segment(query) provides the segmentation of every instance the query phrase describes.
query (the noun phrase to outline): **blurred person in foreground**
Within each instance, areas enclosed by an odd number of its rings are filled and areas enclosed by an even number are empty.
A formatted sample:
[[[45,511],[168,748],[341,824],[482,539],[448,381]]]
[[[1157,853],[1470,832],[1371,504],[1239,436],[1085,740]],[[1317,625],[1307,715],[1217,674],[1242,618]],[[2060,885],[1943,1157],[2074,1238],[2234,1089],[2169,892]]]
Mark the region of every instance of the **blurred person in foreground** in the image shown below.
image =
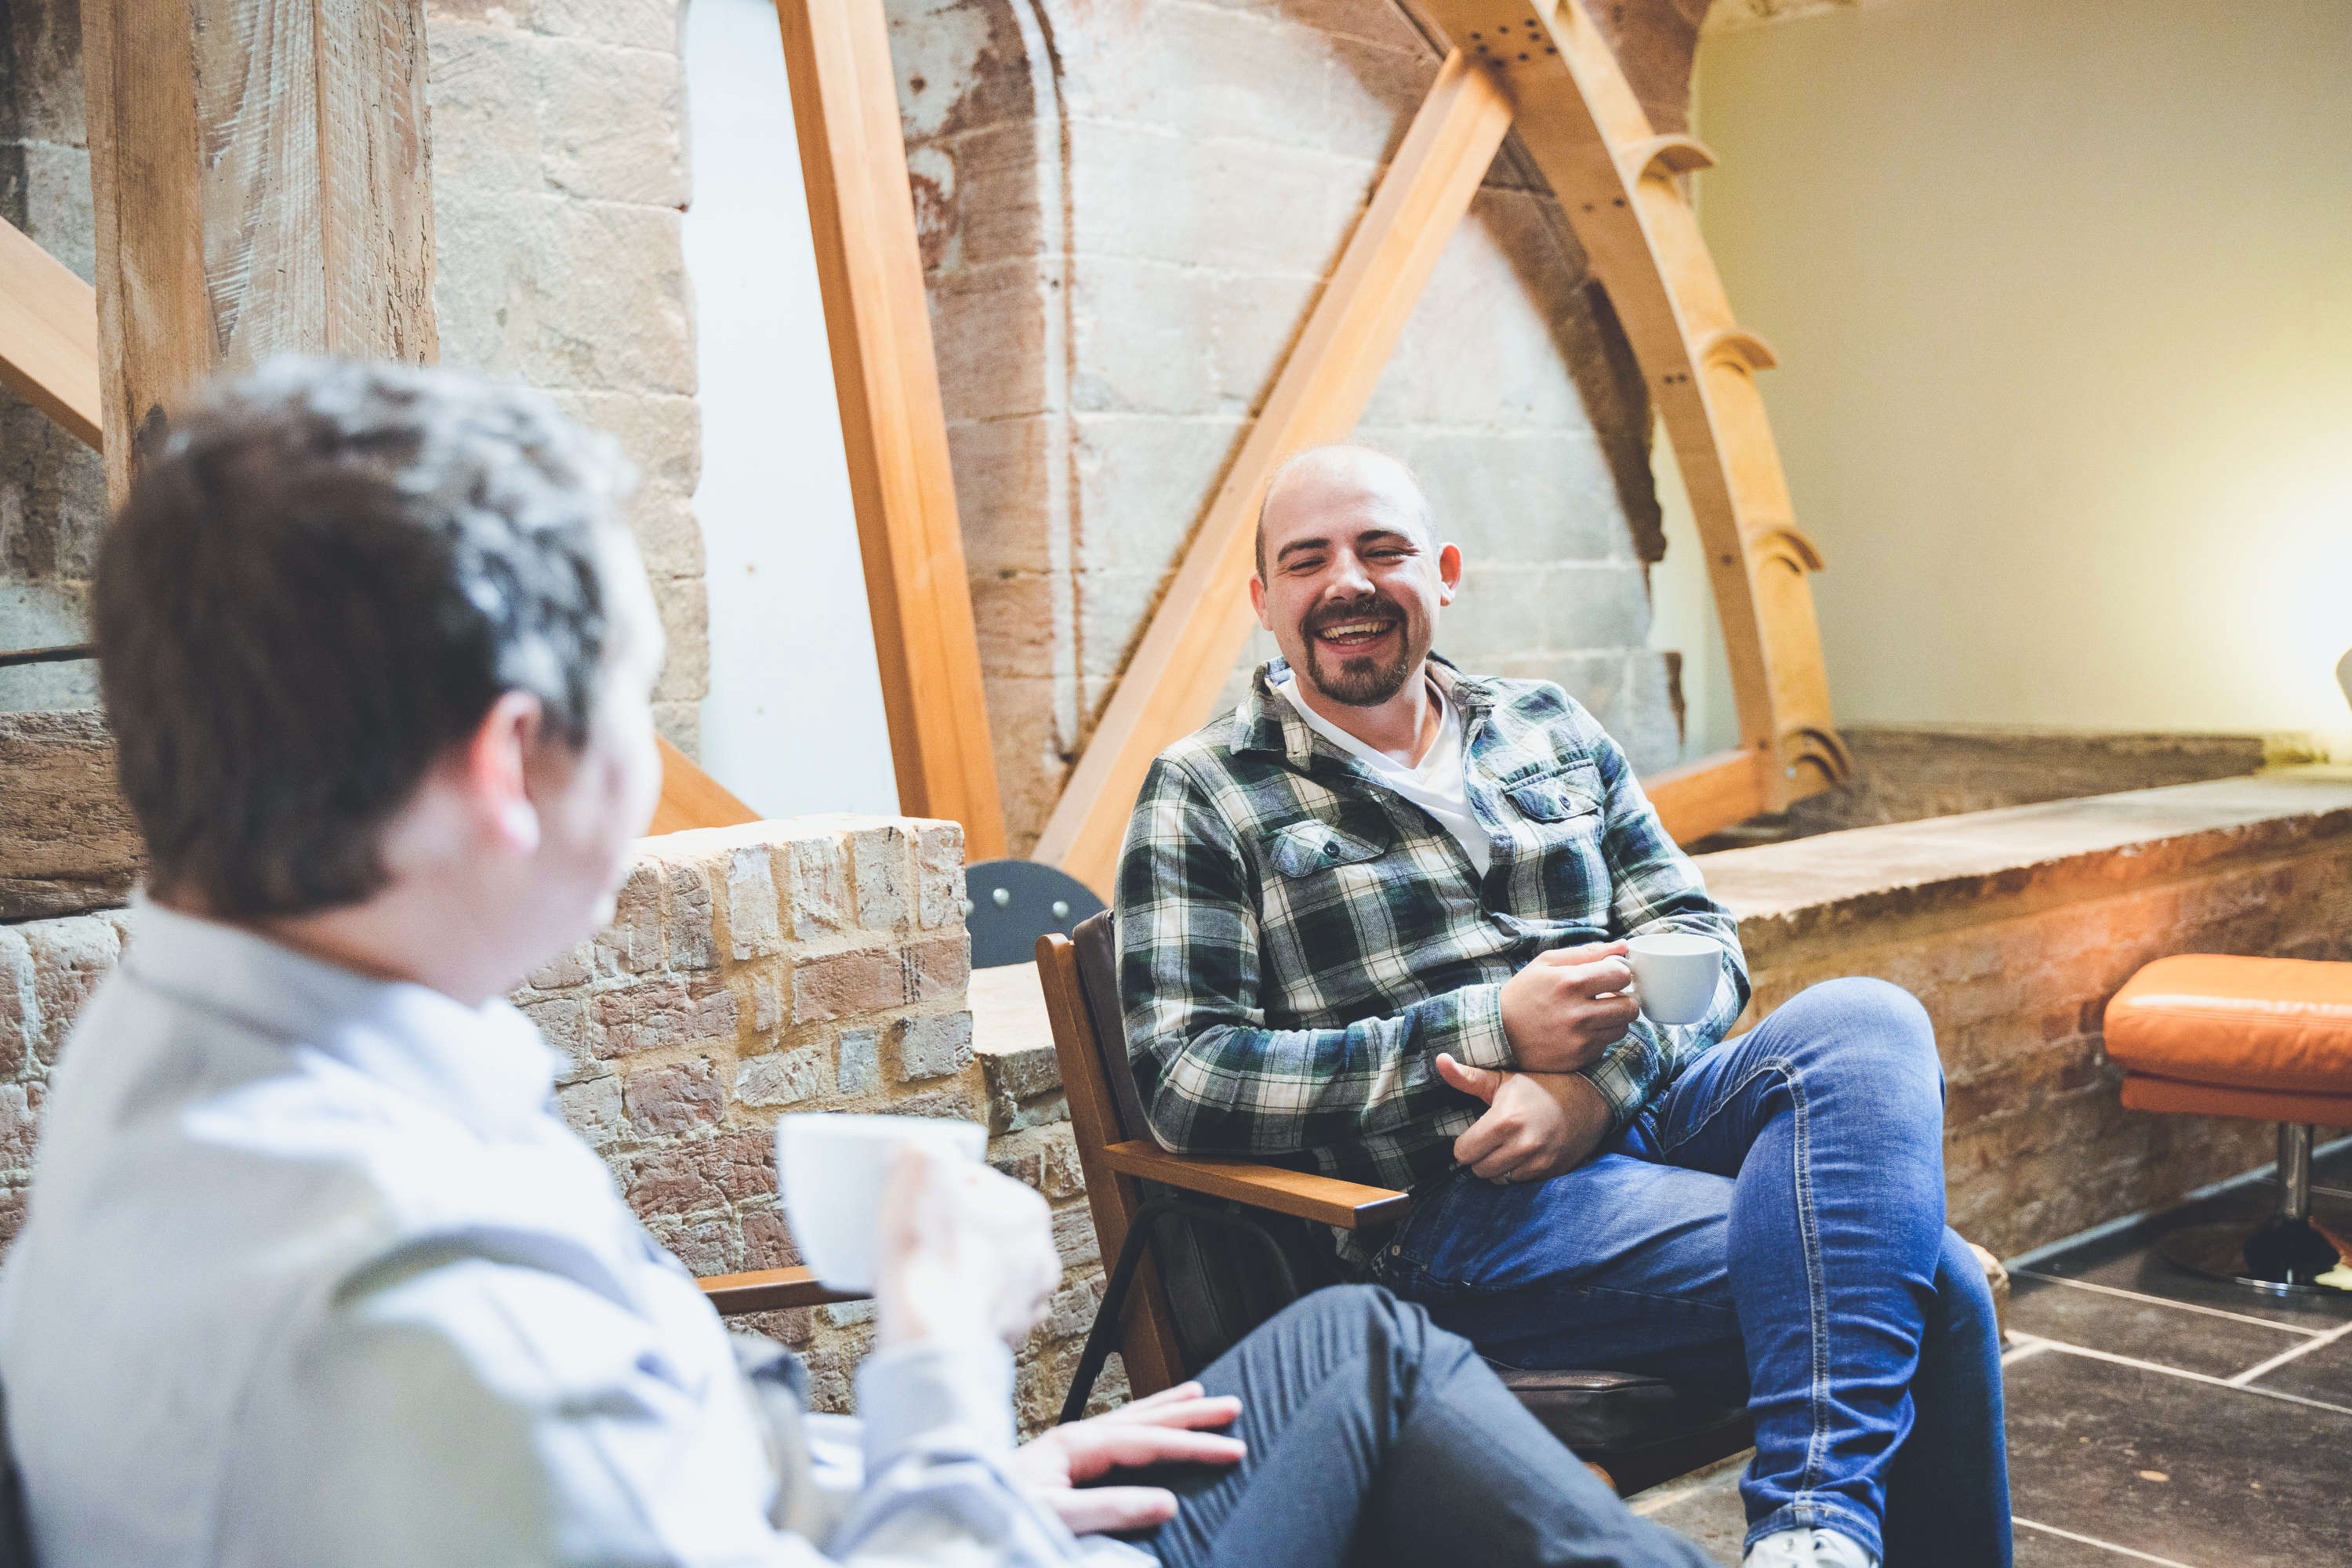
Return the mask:
[[[1693,1567],[1697,1551],[1630,1514],[1518,1406],[1465,1343],[1379,1289],[1326,1290],[1267,1324],[1192,1384],[1014,1446],[1008,1348],[1036,1321],[1059,1274],[1041,1198],[987,1168],[902,1161],[887,1199],[876,1352],[858,1371],[860,1422],[803,1414],[798,1363],[766,1342],[732,1341],[688,1274],[639,1228],[601,1161],[552,1114],[551,1051],[504,997],[522,976],[604,922],[660,782],[648,698],[664,650],[643,568],[614,513],[626,471],[611,448],[525,390],[409,367],[289,359],[270,365],[183,422],[147,463],[104,544],[95,603],[105,693],[152,868],[125,956],[79,1020],[53,1079],[26,1226],[0,1273],[0,1374],[39,1560],[47,1568],[232,1564],[1328,1563],[1435,1560]]]

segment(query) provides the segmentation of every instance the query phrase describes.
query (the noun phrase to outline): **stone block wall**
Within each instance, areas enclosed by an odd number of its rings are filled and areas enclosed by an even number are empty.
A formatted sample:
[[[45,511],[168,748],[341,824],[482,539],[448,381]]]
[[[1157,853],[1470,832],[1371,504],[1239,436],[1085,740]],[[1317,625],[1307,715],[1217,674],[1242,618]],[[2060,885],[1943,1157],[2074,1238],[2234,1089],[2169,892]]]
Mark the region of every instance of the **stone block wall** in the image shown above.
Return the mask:
[[[646,839],[608,929],[541,968],[513,997],[565,1059],[555,1093],[562,1115],[599,1152],[651,1233],[699,1275],[781,1267],[800,1262],[780,1209],[772,1157],[773,1120],[783,1111],[846,1110],[960,1117],[989,1124],[991,1162],[1046,1194],[1066,1275],[1049,1318],[1022,1351],[1017,1391],[1025,1425],[1043,1425],[1057,1408],[1100,1293],[1100,1261],[1047,1039],[985,1056],[974,1052],[960,826],[937,821],[830,816]],[[0,926],[0,1243],[20,1225],[46,1083],[79,1008],[119,958],[131,917],[115,910]],[[854,1303],[740,1320],[791,1344],[808,1360],[822,1403],[845,1409],[853,1368],[870,1345],[870,1308]]]
[[[1033,838],[1435,70],[1437,54],[1392,0],[1131,0],[1108,11],[1056,0],[887,0],[1008,831],[1018,854]],[[1629,353],[1557,205],[1513,142],[1496,162],[1411,321],[1358,430],[1420,470],[1447,535],[1465,546],[1467,584],[1439,647],[1472,668],[1558,679],[1600,714],[1644,769],[1671,761],[1678,744],[1670,660],[1649,648],[1646,569],[1664,551],[1647,457],[1651,414]],[[1696,0],[1627,0],[1596,6],[1662,123],[1682,124]]]
[[[679,234],[689,191],[679,29],[683,0],[428,0],[426,33],[436,236],[436,305],[443,362],[520,379],[550,394],[575,418],[614,436],[640,470],[640,487],[629,511],[668,638],[668,658],[655,694],[656,722],[671,742],[695,755],[709,661],[702,539],[689,505],[701,466],[693,322]]]
[[[678,225],[688,195],[677,0],[430,0],[426,17],[438,274],[435,300],[444,362],[523,379],[551,393],[575,416],[616,437],[642,472],[631,514],[668,635],[669,658],[656,696],[657,722],[672,741],[693,754],[709,669],[701,539],[688,504],[700,466],[694,348]],[[83,641],[88,592],[106,505],[103,468],[96,456],[12,395],[0,390],[0,648]],[[0,213],[87,279],[94,276],[94,242],[77,0],[0,0]],[[96,706],[95,667],[85,662],[0,669],[0,710]]]

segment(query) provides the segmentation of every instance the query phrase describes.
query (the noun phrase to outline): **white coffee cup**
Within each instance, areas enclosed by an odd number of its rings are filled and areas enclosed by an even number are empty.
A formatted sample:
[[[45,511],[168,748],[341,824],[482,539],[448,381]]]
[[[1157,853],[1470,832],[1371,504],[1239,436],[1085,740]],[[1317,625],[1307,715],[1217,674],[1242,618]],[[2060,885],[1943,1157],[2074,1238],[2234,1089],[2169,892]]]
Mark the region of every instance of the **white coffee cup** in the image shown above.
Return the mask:
[[[984,1155],[988,1131],[976,1122],[943,1118],[823,1112],[789,1114],[779,1119],[776,1132],[779,1171],[788,1225],[803,1258],[824,1286],[842,1292],[871,1293],[877,1283],[882,1197],[897,1149],[912,1144],[939,1158],[977,1161]]]
[[[1713,999],[1721,970],[1722,945],[1710,937],[1683,932],[1658,932],[1632,937],[1629,947],[1641,1011],[1654,1022],[1670,1026],[1695,1023],[1706,1016]]]

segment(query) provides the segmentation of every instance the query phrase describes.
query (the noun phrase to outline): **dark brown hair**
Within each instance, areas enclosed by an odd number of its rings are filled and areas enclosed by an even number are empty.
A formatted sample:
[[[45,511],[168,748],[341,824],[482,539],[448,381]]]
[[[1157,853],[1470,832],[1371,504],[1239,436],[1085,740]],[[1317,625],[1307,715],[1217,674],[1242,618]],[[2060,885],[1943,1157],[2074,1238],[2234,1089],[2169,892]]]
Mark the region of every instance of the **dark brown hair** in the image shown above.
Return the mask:
[[[521,689],[541,699],[549,731],[575,748],[584,740],[608,630],[595,533],[610,523],[628,471],[609,441],[573,426],[541,394],[466,374],[392,364],[289,356],[227,388],[174,426],[145,462],[101,546],[93,605],[103,693],[119,745],[121,783],[149,843],[153,885],[230,917],[297,914],[361,901],[383,885],[379,833],[444,749],[470,732],[503,691]]]

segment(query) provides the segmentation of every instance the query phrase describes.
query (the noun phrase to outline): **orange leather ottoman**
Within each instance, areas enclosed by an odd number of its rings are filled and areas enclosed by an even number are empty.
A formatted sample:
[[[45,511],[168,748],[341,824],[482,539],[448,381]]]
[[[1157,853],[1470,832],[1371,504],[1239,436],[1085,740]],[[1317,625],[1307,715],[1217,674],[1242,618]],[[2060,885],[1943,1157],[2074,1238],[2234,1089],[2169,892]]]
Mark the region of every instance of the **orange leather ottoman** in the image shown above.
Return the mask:
[[[2257,1225],[2199,1226],[2169,1233],[2158,1245],[2168,1259],[2196,1271],[2271,1292],[2352,1290],[2352,1266],[2339,1242],[2352,1245],[2352,1218],[2333,1226],[2313,1221],[2310,1163],[2314,1124],[2352,1129],[2352,963],[2193,954],[2164,958],[2143,967],[2106,1006],[2105,1029],[2107,1055],[2126,1069],[2121,1103],[2132,1109],[2272,1121],[2280,1124],[2277,1211]],[[2319,1196],[2352,1198],[2320,1188]]]

